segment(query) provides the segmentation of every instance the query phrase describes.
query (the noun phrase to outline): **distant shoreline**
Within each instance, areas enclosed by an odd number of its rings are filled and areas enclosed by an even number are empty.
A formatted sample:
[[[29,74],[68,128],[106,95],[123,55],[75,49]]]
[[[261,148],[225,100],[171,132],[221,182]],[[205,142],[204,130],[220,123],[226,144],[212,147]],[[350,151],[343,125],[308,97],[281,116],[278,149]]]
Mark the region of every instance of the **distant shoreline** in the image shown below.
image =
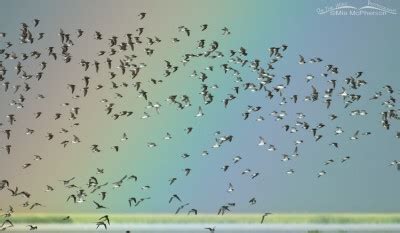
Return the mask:
[[[253,213],[251,214],[227,214],[223,216],[214,214],[187,215],[186,213],[176,215],[172,214],[116,214],[108,213],[111,223],[122,224],[199,224],[203,223],[236,224],[259,224],[261,219],[262,214]],[[400,213],[317,213],[313,214],[309,213],[298,213],[294,214],[276,213],[267,217],[264,224],[400,224]],[[92,223],[102,216],[107,213],[101,213],[75,214],[74,213],[66,214],[27,213],[14,214],[10,219],[16,224],[37,224],[41,223],[46,224],[71,224],[69,225]],[[71,216],[69,220],[61,220],[67,216]],[[1,221],[5,217],[0,217]]]

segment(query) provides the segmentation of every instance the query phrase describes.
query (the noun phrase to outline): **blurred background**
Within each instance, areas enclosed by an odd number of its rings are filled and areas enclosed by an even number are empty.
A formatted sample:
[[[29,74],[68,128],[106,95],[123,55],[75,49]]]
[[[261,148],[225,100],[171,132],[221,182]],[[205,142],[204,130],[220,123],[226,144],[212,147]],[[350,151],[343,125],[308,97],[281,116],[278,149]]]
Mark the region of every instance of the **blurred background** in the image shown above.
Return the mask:
[[[75,184],[85,186],[90,176],[95,175],[101,183],[119,181],[125,174],[138,176],[138,182],[127,181],[120,189],[107,188],[108,196],[102,203],[115,213],[173,213],[181,203],[167,203],[172,194],[179,194],[183,202],[203,213],[216,213],[220,206],[228,202],[237,202],[232,212],[255,213],[268,211],[292,213],[317,212],[399,212],[397,203],[400,188],[397,184],[400,173],[388,164],[398,158],[399,142],[395,135],[400,126],[395,122],[389,131],[382,128],[380,113],[385,109],[379,101],[367,100],[385,85],[392,85],[396,92],[400,82],[398,73],[400,48],[399,15],[371,16],[334,16],[317,14],[317,9],[335,5],[337,1],[326,0],[294,2],[289,0],[277,1],[121,1],[77,1],[40,0],[36,1],[0,1],[0,31],[8,34],[0,40],[0,48],[9,40],[15,44],[10,49],[17,53],[39,50],[45,58],[24,63],[25,68],[33,73],[39,72],[42,59],[49,62],[42,81],[34,82],[23,109],[18,110],[8,104],[19,96],[1,93],[0,128],[4,131],[8,126],[6,115],[14,113],[17,120],[9,143],[2,134],[0,145],[13,144],[12,153],[8,156],[4,150],[0,151],[0,178],[9,180],[12,188],[16,186],[31,193],[33,200],[47,206],[32,211],[51,213],[68,212],[84,213],[96,211],[91,200],[100,200],[95,195],[79,205],[64,202],[72,191],[64,188],[60,181],[75,177]],[[222,102],[237,84],[219,68],[221,61],[201,60],[182,66],[180,62],[184,54],[198,52],[196,40],[218,41],[227,61],[230,49],[247,48],[249,59],[259,59],[264,66],[269,58],[268,48],[285,44],[289,46],[282,60],[275,65],[276,84],[285,83],[280,77],[291,74],[292,82],[286,91],[300,95],[299,104],[278,105],[281,99],[266,100],[264,92],[244,92],[225,109]],[[111,91],[108,70],[103,62],[97,75],[92,67],[86,73],[79,64],[80,59],[104,61],[105,57],[97,57],[97,51],[108,49],[108,38],[114,35],[122,39],[127,32],[135,35],[138,27],[144,27],[143,38],[158,36],[163,42],[154,45],[154,56],[146,56],[142,47],[134,52],[138,57],[135,61],[148,64],[136,80],[118,74],[116,81],[130,83],[139,80],[148,93],[149,101],[161,103],[160,114],[146,108],[147,104],[133,87]],[[340,72],[335,78],[341,81],[361,70],[368,84],[358,91],[364,99],[345,110],[339,96],[334,96],[331,108],[327,110],[323,102],[303,102],[304,96],[311,94],[311,86],[304,81],[307,74],[318,76],[312,83],[322,92],[331,85],[319,75],[325,70],[325,64],[335,64]],[[303,131],[293,134],[284,131],[281,125],[295,121],[297,112],[303,112],[312,126],[322,122],[327,126],[321,131],[324,137],[316,143],[310,133]],[[59,53],[60,41],[58,34],[60,29],[70,34],[74,44],[70,49],[73,59],[67,65],[61,60],[54,61],[47,57],[47,48],[54,45]],[[189,76],[193,71],[204,72],[207,66],[215,66],[206,83],[220,87],[213,91],[215,101],[206,107],[199,93],[202,82]],[[34,18],[41,20],[34,32],[45,32],[44,38],[33,45],[20,45],[18,41],[20,23],[25,22],[31,25]],[[66,84],[75,83],[83,88],[83,76],[91,76],[91,85],[106,84],[104,91],[91,90],[86,98],[72,99]],[[104,97],[117,104],[116,111],[133,110],[133,117],[112,120],[105,113],[105,104],[100,102]],[[79,106],[79,128],[70,128],[72,123],[65,114],[60,120],[54,121],[55,113],[65,111],[64,102],[70,102],[72,107]],[[23,197],[10,197],[10,192],[3,189],[0,193],[0,208],[7,209],[9,204],[23,213]],[[179,111],[165,100],[171,95],[189,95],[193,106]],[[234,135],[234,140],[216,149],[212,148],[216,130],[223,135]],[[286,163],[281,161],[282,154],[292,154],[297,139],[305,140],[299,147],[299,157]],[[166,59],[181,67],[172,77],[163,78]],[[320,57],[325,61],[319,64],[298,65],[299,53],[307,58]],[[131,196],[153,198],[137,207],[129,209],[128,200]],[[7,79],[11,82],[18,80],[14,70],[15,61],[2,61],[8,69]],[[241,114],[246,111],[248,105],[263,107],[246,122]],[[64,148],[59,143],[72,135],[78,135],[82,142]],[[273,153],[258,145],[260,135],[278,148]],[[241,74],[244,82],[256,82],[257,74],[244,68]],[[373,133],[354,142],[348,140],[357,130]],[[277,122],[269,113],[284,110],[288,116],[281,122]],[[231,163],[238,154],[244,159],[224,173],[220,167]],[[325,161],[332,158],[337,161],[346,156],[352,156],[348,162],[324,166]],[[376,1],[389,8],[400,9],[400,1]],[[369,115],[361,117],[348,116],[353,109],[366,109]],[[248,168],[261,174],[255,179],[240,174]],[[93,154],[89,149],[91,144],[98,144],[103,152]],[[178,26],[185,26],[192,30],[190,37],[179,31]],[[356,7],[367,5],[366,0],[357,0],[349,2]],[[157,86],[150,83],[150,78],[168,80]],[[346,131],[340,137],[333,134],[338,125]],[[105,39],[98,41],[93,39],[95,31],[100,31]],[[196,117],[198,106],[202,106],[205,116],[200,119]],[[44,136],[52,131],[56,137],[50,143]],[[76,39],[77,28],[86,31],[80,40]],[[338,114],[339,118],[331,122],[327,116],[332,113]],[[222,27],[227,27],[232,33],[228,36],[222,35]],[[341,145],[338,150],[328,144],[336,140]],[[318,179],[317,175],[320,170],[327,170],[327,175]],[[192,168],[191,174],[185,178],[183,168]],[[236,190],[231,194],[226,191],[230,182]],[[62,128],[70,129],[68,136],[58,133]],[[26,128],[35,129],[34,135],[25,135]],[[118,154],[109,148],[113,145],[121,146]],[[147,12],[145,19],[138,21],[139,12]],[[193,132],[188,136],[183,129],[193,126]],[[148,149],[147,142],[157,142],[157,147]],[[33,161],[33,155],[42,155],[43,161]],[[34,119],[34,113],[40,111],[44,113],[39,119]],[[168,180],[175,176],[178,180],[170,187]],[[55,188],[54,192],[45,192],[47,184]],[[173,136],[170,141],[163,139],[168,131]],[[148,119],[140,119],[145,111],[152,116]],[[251,205],[247,202],[255,196],[257,205]],[[199,30],[202,24],[210,25],[206,31]],[[125,131],[129,139],[124,142],[120,141]],[[104,168],[104,174],[96,175],[97,168]],[[40,93],[47,97],[41,101],[35,97]],[[288,169],[295,169],[295,175],[286,175]],[[32,163],[32,167],[21,169],[26,162]],[[264,116],[265,121],[257,122],[256,116]],[[122,94],[124,99],[116,99],[115,92]],[[192,155],[185,160],[180,156],[185,153]],[[206,156],[200,156],[205,149],[210,153]],[[181,39],[178,43],[171,42],[174,37]],[[152,186],[149,190],[141,190],[146,185]],[[116,59],[113,66],[119,65]]]

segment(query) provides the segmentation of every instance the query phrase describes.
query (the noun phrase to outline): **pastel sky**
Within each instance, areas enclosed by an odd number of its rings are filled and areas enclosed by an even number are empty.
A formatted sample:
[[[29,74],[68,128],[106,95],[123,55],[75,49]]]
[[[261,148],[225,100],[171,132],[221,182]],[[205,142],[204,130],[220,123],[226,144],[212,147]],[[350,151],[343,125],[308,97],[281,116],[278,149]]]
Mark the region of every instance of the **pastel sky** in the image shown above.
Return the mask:
[[[381,112],[385,110],[381,100],[373,101],[368,100],[377,91],[383,91],[382,86],[391,85],[395,90],[394,97],[398,96],[400,39],[399,14],[388,14],[384,16],[335,16],[317,14],[317,9],[336,5],[337,0],[303,1],[227,1],[187,1],[179,0],[167,1],[43,0],[31,1],[0,1],[0,32],[7,32],[7,38],[0,38],[0,49],[10,40],[14,45],[8,50],[19,53],[39,50],[44,58],[30,59],[23,65],[29,73],[38,73],[40,61],[47,60],[48,66],[41,81],[29,80],[32,90],[25,94],[26,101],[21,111],[8,104],[19,97],[10,90],[6,94],[1,85],[0,112],[1,131],[9,128],[6,115],[14,112],[17,120],[10,140],[0,135],[0,147],[12,144],[12,155],[7,155],[4,150],[0,151],[0,180],[8,179],[12,188],[16,186],[31,193],[33,202],[43,203],[46,207],[36,209],[37,212],[95,212],[92,200],[99,200],[97,193],[88,197],[86,202],[80,205],[64,202],[73,191],[63,187],[61,180],[76,177],[74,184],[83,187],[94,174],[101,183],[118,181],[126,174],[138,176],[138,182],[128,181],[119,189],[106,188],[109,195],[102,203],[115,213],[173,213],[181,203],[167,203],[172,194],[179,194],[183,202],[203,213],[216,213],[219,207],[228,202],[236,202],[235,212],[398,212],[400,207],[396,204],[400,193],[398,182],[400,174],[395,168],[388,166],[391,161],[400,159],[398,138],[399,122],[393,121],[389,131],[381,127]],[[282,60],[274,66],[275,80],[271,86],[284,83],[283,75],[292,75],[291,85],[284,91],[300,96],[296,105],[287,97],[287,104],[281,106],[279,94],[272,100],[267,100],[265,91],[253,92],[243,90],[242,84],[246,82],[257,82],[257,74],[246,67],[241,68],[242,83],[236,83],[231,75],[225,75],[220,65],[229,59],[229,50],[247,49],[249,60],[259,59],[264,67],[269,59],[268,47],[280,47],[283,43],[289,46]],[[152,46],[156,52],[149,58],[143,50],[147,45],[138,46],[132,54],[138,55],[135,62],[147,64],[136,80],[131,80],[128,74],[121,77],[116,58],[113,65],[117,83],[127,82],[129,87],[112,90],[104,58],[96,55],[99,50],[109,50],[109,38],[115,34],[121,42],[127,32],[136,35],[138,27],[144,27],[143,43],[147,42],[146,37],[158,37],[163,41]],[[320,75],[328,64],[338,65],[340,73],[334,77],[340,84],[335,91],[331,107],[328,111],[323,102],[304,102],[304,96],[311,94],[311,84],[316,86],[321,93],[331,85]],[[363,96],[361,101],[344,110],[342,98],[337,95],[344,84],[344,79],[360,71],[368,84],[356,91]],[[214,40],[219,42],[219,48],[226,56],[221,60],[199,59],[183,67],[180,61],[185,53],[198,53],[197,40],[206,39],[206,47]],[[310,132],[304,130],[291,134],[281,129],[284,124],[295,124],[297,112],[303,112],[313,128],[321,122],[327,125],[321,132],[324,137],[316,143]],[[72,61],[66,64],[59,59],[53,62],[47,55],[47,48],[53,46],[60,52],[60,40],[58,34],[60,29],[70,34],[75,45],[70,48]],[[211,87],[215,83],[220,88],[211,90],[215,98],[212,104],[205,106],[200,94],[202,81],[189,76],[194,70],[207,73],[210,77],[204,82]],[[27,22],[33,31],[46,33],[43,39],[30,45],[21,45],[17,39],[21,22]],[[105,98],[116,104],[115,111],[133,110],[133,117],[113,120],[105,114],[105,104],[99,101]],[[91,76],[91,88],[87,97],[73,100],[66,84],[76,83],[78,92],[83,89],[83,76]],[[0,209],[12,204],[19,211],[28,211],[20,205],[25,201],[23,197],[10,197],[10,192],[3,189],[0,193]],[[140,80],[151,101],[161,103],[160,115],[154,109],[146,109],[147,103],[131,85]],[[189,95],[193,106],[180,110],[166,101],[169,95]],[[0,59],[8,70],[6,78],[12,84],[24,82],[15,75],[15,60],[6,60],[0,54]],[[233,135],[234,139],[217,149],[212,148],[216,130],[223,135]],[[92,67],[86,73],[79,64],[80,59],[102,61],[98,75]],[[282,154],[292,154],[295,140],[305,140],[298,148],[300,156],[287,162],[281,162]],[[237,98],[225,109],[222,102],[238,84],[242,88]],[[127,199],[132,196],[153,198],[136,208],[129,208]],[[165,59],[180,67],[170,78],[164,77]],[[299,53],[306,58],[321,57],[323,62],[315,64],[298,65]],[[260,135],[278,148],[271,153],[258,145]],[[249,105],[263,107],[244,122],[242,115]],[[60,142],[77,134],[82,142],[62,148]],[[275,120],[269,113],[282,110],[287,111],[287,117],[281,122]],[[400,1],[375,1],[389,8],[400,10]],[[77,121],[68,120],[68,110],[73,107],[80,107]],[[350,143],[349,138],[357,131],[373,133]],[[350,110],[363,109],[369,111],[367,116],[349,116]],[[347,1],[356,8],[366,5],[368,0]],[[93,144],[101,145],[102,153],[92,153],[89,147]],[[179,25],[191,29],[190,37],[179,31]],[[94,31],[100,31],[105,38],[100,41],[94,40]],[[195,116],[200,105],[206,115],[200,119]],[[45,137],[47,131],[55,134],[54,140],[49,142]],[[81,39],[75,38],[78,27],[85,31]],[[343,135],[335,136],[334,131],[339,126],[344,129]],[[237,154],[244,158],[234,166],[232,160]],[[32,21],[35,17],[41,20],[39,26],[33,29]],[[232,33],[228,36],[222,35],[222,27],[227,27]],[[305,78],[310,73],[317,77],[307,84]],[[152,85],[151,78],[164,80],[162,84]],[[34,120],[34,112],[43,111],[43,117]],[[328,116],[331,112],[339,116],[335,121],[330,121]],[[63,117],[55,122],[54,114],[62,111]],[[96,168],[104,168],[105,174],[96,176]],[[34,135],[25,135],[26,128],[35,129]],[[139,12],[147,12],[145,19],[138,21]],[[46,185],[54,186],[55,192],[45,192]],[[235,186],[235,192],[227,192],[229,182]],[[335,141],[341,145],[337,150],[328,144]],[[147,142],[157,142],[157,147],[148,149]],[[112,145],[120,145],[118,154],[110,149]],[[320,170],[327,170],[326,176],[316,178]],[[209,24],[208,29],[203,32],[199,29],[201,24]],[[192,168],[191,174],[185,178],[184,168]],[[43,161],[32,161],[35,154],[42,156]],[[226,173],[220,170],[226,163],[231,166]],[[323,166],[328,159],[335,159],[335,164]],[[105,86],[100,92],[93,89],[100,83]],[[240,175],[247,167],[253,171],[248,175]],[[171,187],[168,181],[172,176],[178,179]],[[140,119],[145,111],[152,116],[148,119]],[[127,142],[120,141],[124,132],[129,136]],[[351,156],[350,160],[343,163],[338,162],[345,156]],[[61,127],[69,129],[69,134],[60,134]],[[254,197],[258,200],[255,206],[247,202]],[[193,132],[189,135],[183,130],[193,126]],[[295,169],[295,175],[286,175],[288,169]],[[260,123],[254,120],[261,115],[266,119]],[[163,140],[168,131],[172,136],[171,140]],[[33,163],[30,168],[22,169],[22,164]],[[46,98],[40,101],[35,97],[42,93]],[[76,129],[69,127],[75,122],[81,123]],[[200,156],[203,150],[210,151],[208,156]],[[185,160],[180,156],[185,153],[192,155]],[[249,176],[256,172],[261,174],[254,179]],[[72,103],[68,108],[60,105],[66,102]],[[178,43],[171,42],[174,37],[181,39]],[[213,72],[205,70],[209,66],[215,67]],[[152,186],[149,190],[141,190],[146,185]],[[116,98],[115,93],[123,95],[122,99]]]

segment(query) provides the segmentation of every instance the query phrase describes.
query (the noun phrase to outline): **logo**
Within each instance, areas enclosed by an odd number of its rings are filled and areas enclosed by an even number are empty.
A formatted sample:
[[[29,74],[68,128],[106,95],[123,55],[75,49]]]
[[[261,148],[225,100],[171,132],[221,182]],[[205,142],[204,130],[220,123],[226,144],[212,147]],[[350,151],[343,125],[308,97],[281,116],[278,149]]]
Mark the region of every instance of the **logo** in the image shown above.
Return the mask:
[[[359,7],[350,4],[346,2],[340,2],[333,6],[327,6],[323,8],[319,8],[316,10],[319,15],[342,16],[378,16],[395,15],[397,14],[397,10],[382,5],[374,2],[371,1],[373,0],[368,0],[367,4]]]

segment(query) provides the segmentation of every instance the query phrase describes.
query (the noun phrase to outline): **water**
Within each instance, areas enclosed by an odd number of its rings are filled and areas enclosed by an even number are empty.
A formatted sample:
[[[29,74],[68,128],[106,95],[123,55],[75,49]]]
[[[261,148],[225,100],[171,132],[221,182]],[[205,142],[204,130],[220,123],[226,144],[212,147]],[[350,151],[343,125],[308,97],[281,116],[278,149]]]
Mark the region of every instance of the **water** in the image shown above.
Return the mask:
[[[193,224],[115,224],[111,223],[107,232],[123,233],[129,232],[142,233],[170,233],[175,232],[179,233],[184,232],[189,233],[205,233],[210,232],[206,227],[215,227],[215,232],[218,233],[318,233],[359,233],[363,232],[372,233],[400,233],[400,224],[262,224]],[[96,230],[95,224],[73,224],[69,225],[61,224],[46,224],[44,225],[38,224],[38,230],[35,232],[59,233],[72,232],[95,232],[102,231],[106,232],[106,230],[101,229]],[[24,225],[16,225],[15,227],[9,230],[13,232],[27,232],[28,227]]]

